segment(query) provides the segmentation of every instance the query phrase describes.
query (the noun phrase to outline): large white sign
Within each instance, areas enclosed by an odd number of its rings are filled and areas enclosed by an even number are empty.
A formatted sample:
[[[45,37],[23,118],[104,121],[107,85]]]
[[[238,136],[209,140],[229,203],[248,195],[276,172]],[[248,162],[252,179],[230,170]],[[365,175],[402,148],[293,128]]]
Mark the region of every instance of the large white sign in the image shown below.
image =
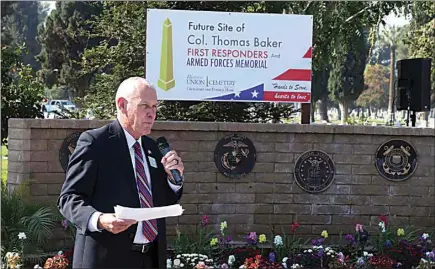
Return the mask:
[[[156,85],[159,100],[231,101],[236,102],[292,102],[309,103],[311,99],[311,85],[312,31],[313,23],[312,16],[302,15],[268,14],[191,11],[149,9],[147,16],[146,65],[146,78]]]

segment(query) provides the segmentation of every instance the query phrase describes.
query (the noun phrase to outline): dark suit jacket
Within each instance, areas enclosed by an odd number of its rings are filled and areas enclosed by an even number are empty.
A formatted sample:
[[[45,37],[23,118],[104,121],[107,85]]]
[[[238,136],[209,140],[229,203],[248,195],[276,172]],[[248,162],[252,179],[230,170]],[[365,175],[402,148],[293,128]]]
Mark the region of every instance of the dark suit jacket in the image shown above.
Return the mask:
[[[135,177],[124,131],[117,120],[100,128],[83,132],[78,140],[76,149],[71,156],[66,174],[66,179],[62,188],[58,203],[59,210],[64,217],[74,224],[77,229],[74,251],[73,268],[121,267],[128,268],[128,258],[132,251],[131,249],[138,224],[131,226],[128,230],[115,235],[106,231],[98,232],[90,232],[87,228],[88,222],[92,214],[97,211],[104,213],[114,213],[114,206],[119,205],[123,206],[140,208],[139,200]],[[169,186],[166,173],[161,163],[162,156],[155,141],[145,136],[141,138],[145,155],[155,157],[158,167],[154,168],[148,164],[152,185],[154,207],[170,205],[177,203],[181,197],[182,189],[176,193]],[[159,268],[166,268],[166,226],[165,219],[157,220],[158,228],[158,237],[157,237]]]

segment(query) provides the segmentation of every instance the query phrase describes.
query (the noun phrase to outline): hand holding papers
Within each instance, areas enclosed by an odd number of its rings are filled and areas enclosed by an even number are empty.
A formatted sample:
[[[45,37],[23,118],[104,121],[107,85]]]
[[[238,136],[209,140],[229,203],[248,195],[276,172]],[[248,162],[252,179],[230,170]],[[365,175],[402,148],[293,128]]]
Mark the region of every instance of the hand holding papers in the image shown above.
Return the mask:
[[[179,204],[175,204],[175,205],[159,207],[149,208],[132,208],[120,206],[118,205],[114,207],[116,217],[122,219],[129,219],[139,221],[169,217],[179,216],[183,214],[184,209]]]

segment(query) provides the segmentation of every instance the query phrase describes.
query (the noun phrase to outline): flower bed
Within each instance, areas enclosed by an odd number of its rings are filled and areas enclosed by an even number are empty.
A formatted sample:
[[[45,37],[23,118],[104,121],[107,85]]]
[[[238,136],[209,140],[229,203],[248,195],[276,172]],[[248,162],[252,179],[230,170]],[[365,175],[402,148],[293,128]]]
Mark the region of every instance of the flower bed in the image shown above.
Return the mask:
[[[227,222],[223,222],[215,233],[208,223],[208,216],[203,216],[200,221],[200,227],[196,236],[191,236],[184,234],[177,228],[177,236],[168,252],[167,268],[191,268],[199,269],[214,268],[231,269],[242,268],[246,269],[283,268],[289,269],[298,268],[374,269],[393,268],[415,268],[422,269],[435,268],[435,249],[432,240],[434,234],[401,228],[393,231],[388,224],[388,219],[384,216],[380,216],[379,231],[375,234],[371,234],[360,224],[356,224],[351,233],[340,235],[343,244],[337,245],[330,244],[328,231],[322,231],[319,237],[311,240],[304,241],[296,235],[300,224],[295,222],[291,226],[291,234],[272,234],[268,235],[251,232],[244,236],[242,244],[234,241],[227,233]],[[72,251],[61,252],[49,258],[43,263],[32,268],[40,268],[63,269],[71,268]],[[9,252],[4,256],[2,268],[20,268],[22,252]],[[20,240],[25,240],[25,234],[21,233],[17,235]]]
[[[435,268],[435,248],[431,240],[433,234],[400,228],[394,231],[389,227],[387,217],[381,215],[379,225],[379,233],[371,234],[360,224],[356,224],[352,232],[340,237],[344,244],[338,245],[331,245],[328,241],[329,234],[326,230],[322,231],[319,237],[312,240],[304,242],[296,236],[300,223],[291,224],[292,233],[289,235],[283,234],[268,235],[251,232],[244,237],[245,245],[235,247],[230,236],[226,233],[227,225],[225,221],[221,223],[219,231],[214,232],[209,229],[207,216],[203,216],[201,220],[197,238],[183,234],[178,229],[176,239],[167,261],[167,268],[243,268],[248,269],[271,268],[284,268],[288,269],[297,268],[377,269],[386,268]]]

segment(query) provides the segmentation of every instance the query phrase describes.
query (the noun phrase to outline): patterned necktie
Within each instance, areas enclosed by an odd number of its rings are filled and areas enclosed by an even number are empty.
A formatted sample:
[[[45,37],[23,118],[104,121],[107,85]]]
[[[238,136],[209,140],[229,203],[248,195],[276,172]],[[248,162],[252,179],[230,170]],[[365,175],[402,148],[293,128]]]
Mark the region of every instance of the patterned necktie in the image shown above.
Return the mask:
[[[143,208],[149,208],[153,207],[153,203],[151,191],[145,172],[144,165],[144,161],[140,145],[137,141],[134,145],[135,157],[136,174],[137,184],[138,187],[141,206]],[[156,238],[157,232],[157,224],[155,219],[153,220],[147,220],[142,222],[143,232],[144,236],[151,242]]]

